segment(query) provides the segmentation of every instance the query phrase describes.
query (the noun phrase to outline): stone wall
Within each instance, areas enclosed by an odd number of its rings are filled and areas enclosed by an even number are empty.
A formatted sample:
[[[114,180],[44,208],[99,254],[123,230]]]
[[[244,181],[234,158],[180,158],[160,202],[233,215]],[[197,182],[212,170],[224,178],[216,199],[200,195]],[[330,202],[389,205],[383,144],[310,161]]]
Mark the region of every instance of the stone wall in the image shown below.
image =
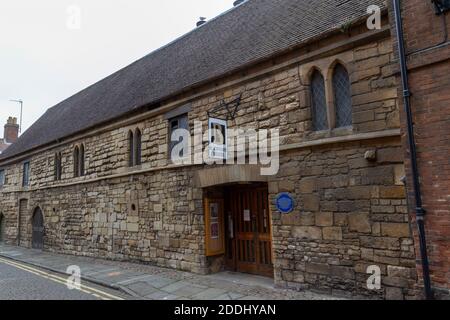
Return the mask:
[[[201,120],[206,130],[209,111],[221,102],[242,95],[241,105],[236,118],[228,123],[230,128],[279,128],[283,150],[280,156],[281,167],[278,175],[269,178],[269,190],[272,203],[278,192],[287,191],[293,193],[297,202],[296,210],[288,215],[280,215],[272,205],[274,266],[276,285],[298,288],[312,288],[342,293],[344,289],[355,294],[392,298],[413,297],[415,281],[413,242],[409,232],[404,188],[399,181],[404,172],[400,146],[397,90],[393,70],[392,44],[389,37],[349,50],[266,73],[257,77],[191,101],[190,123],[192,128],[194,120]],[[29,245],[29,220],[34,209],[38,206],[44,211],[46,229],[45,249],[65,253],[138,261],[205,274],[211,269],[205,255],[203,209],[203,190],[196,186],[194,176],[203,166],[170,167],[168,160],[168,123],[163,114],[61,145],[31,157],[30,188],[21,188],[22,163],[5,166],[8,183],[2,188],[0,209],[7,217],[9,242],[16,242],[19,199],[28,199],[28,233],[21,235],[23,245]],[[326,77],[328,91],[333,67],[337,62],[342,63],[349,72],[352,83],[353,127],[333,129],[322,132],[312,132],[310,99],[308,83],[311,70],[318,67]],[[142,166],[128,168],[128,132],[138,127],[142,133]],[[86,176],[73,179],[73,147],[84,143],[86,156]],[[368,265],[378,265],[382,271],[383,285],[380,291],[368,291],[366,284],[368,276],[366,271]],[[54,152],[62,152],[62,181],[54,181]],[[328,106],[332,108],[332,97],[328,94]]]
[[[297,208],[293,213],[286,215],[279,215],[273,207],[275,263],[275,278],[281,284],[295,288],[314,288],[321,287],[331,293],[341,293],[350,292],[367,295],[400,299],[405,296],[414,296],[415,272],[415,253],[409,226],[404,187],[400,181],[403,172],[399,139],[395,138],[320,147],[290,153],[284,157],[278,179],[269,184],[272,198],[279,192],[290,192],[296,196]],[[382,289],[374,292],[367,291],[368,267],[374,265],[380,267],[382,275]],[[377,158],[370,161],[364,158],[366,153],[376,150]]]

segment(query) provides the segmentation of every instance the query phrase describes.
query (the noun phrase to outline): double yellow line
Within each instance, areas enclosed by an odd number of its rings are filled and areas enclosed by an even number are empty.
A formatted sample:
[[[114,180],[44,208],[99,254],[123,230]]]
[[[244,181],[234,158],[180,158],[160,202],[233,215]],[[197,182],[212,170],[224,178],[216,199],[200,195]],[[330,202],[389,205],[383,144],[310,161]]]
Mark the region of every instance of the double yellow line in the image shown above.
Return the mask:
[[[66,278],[51,274],[24,264],[2,258],[0,258],[0,262],[11,266],[19,269],[33,274],[60,284],[67,285],[67,280]],[[80,287],[75,289],[80,291],[94,296],[100,299],[105,300],[124,300],[123,298],[110,294],[101,290],[96,289],[85,285],[80,282]]]

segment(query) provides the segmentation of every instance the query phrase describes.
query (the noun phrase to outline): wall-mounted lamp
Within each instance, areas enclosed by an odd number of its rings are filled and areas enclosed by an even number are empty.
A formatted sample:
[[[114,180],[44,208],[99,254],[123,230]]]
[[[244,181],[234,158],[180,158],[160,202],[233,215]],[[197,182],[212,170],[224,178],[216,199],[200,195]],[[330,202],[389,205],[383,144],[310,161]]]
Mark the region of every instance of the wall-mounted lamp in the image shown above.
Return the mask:
[[[439,15],[440,15],[448,11],[450,11],[450,0],[432,0],[436,10],[436,14]]]

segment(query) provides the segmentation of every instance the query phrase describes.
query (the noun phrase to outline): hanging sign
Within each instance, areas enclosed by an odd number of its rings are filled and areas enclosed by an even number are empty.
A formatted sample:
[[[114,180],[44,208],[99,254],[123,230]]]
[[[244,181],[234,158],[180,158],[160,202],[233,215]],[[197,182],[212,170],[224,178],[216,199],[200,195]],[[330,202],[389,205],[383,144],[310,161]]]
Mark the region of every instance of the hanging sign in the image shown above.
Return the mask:
[[[291,194],[287,193],[282,193],[277,196],[276,201],[276,206],[277,210],[281,213],[286,213],[284,214],[290,213],[294,210],[295,204],[294,200]]]

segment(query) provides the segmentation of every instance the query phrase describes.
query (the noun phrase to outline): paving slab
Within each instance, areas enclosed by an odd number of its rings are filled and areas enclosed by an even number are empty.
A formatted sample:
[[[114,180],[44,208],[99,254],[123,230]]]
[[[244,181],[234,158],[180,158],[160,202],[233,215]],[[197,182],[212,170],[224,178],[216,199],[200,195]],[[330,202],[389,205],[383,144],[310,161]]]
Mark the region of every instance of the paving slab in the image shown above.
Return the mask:
[[[170,294],[166,292],[158,291],[146,296],[145,297],[152,300],[175,300],[181,298],[181,297],[171,294]]]
[[[165,287],[177,281],[172,279],[159,276],[156,276],[149,280],[144,281],[149,284],[148,285],[158,289]]]
[[[208,289],[208,287],[195,285],[190,282],[182,281],[178,281],[180,282],[177,282],[162,288],[160,290],[170,293],[172,293],[178,296],[188,297],[192,297]]]
[[[148,285],[148,283],[141,281],[143,282],[136,282],[131,284],[127,286],[127,288],[136,294],[139,293],[138,295],[142,297],[143,296],[147,296],[160,291],[156,288]]]
[[[225,289],[215,288],[210,288],[208,289],[203,291],[193,296],[192,297],[193,300],[212,300],[226,293],[226,291]]]

